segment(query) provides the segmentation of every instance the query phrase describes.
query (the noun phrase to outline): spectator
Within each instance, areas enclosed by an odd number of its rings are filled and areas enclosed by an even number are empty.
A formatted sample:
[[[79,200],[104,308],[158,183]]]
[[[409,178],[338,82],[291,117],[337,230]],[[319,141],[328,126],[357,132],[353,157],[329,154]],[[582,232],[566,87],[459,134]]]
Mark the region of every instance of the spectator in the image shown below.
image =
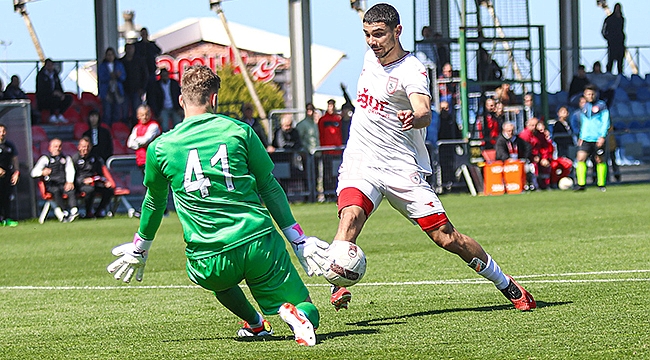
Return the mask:
[[[302,145],[300,137],[299,132],[293,127],[292,118],[290,114],[281,117],[281,124],[280,128],[276,131],[273,140],[273,146],[276,148],[289,149],[293,150],[298,151],[302,149]]]
[[[574,106],[577,102],[576,100],[574,103],[574,97],[578,96],[582,96],[585,87],[590,83],[587,77],[584,65],[579,65],[576,74],[573,76],[568,93],[569,101]]]
[[[99,98],[101,99],[103,110],[103,118],[106,124],[110,125],[117,121],[121,121],[123,117],[123,110],[125,103],[124,92],[124,88],[123,84],[126,79],[126,72],[121,62],[116,59],[115,49],[109,47],[105,52],[105,56],[102,62],[98,67],[98,82]]]
[[[258,136],[269,153],[273,153],[276,149],[269,143],[267,134],[259,119],[253,116],[253,108],[252,104],[248,103],[244,103],[241,108],[242,116],[240,120],[252,127],[254,131]]]
[[[147,85],[153,84],[156,80],[156,74],[157,68],[156,59],[161,53],[161,49],[157,46],[155,42],[149,40],[149,35],[147,27],[143,27],[140,31],[141,39],[135,43],[135,56],[141,58],[144,62],[147,69],[148,78]]]
[[[514,91],[512,91],[510,83],[504,82],[497,88],[495,90],[496,95],[495,96],[497,101],[502,103],[504,106],[508,106],[518,104],[519,102],[516,95],[515,95]]]
[[[424,65],[429,66],[435,66],[436,71],[444,64],[439,61],[437,45],[434,43],[433,34],[433,29],[429,26],[424,26],[421,31],[422,40],[416,43],[416,56]]]
[[[570,125],[568,121],[569,112],[567,106],[561,106],[557,113],[557,119],[553,126],[553,139],[555,142],[557,150],[557,157],[569,157],[569,148],[575,145],[573,138],[573,132]]]
[[[18,225],[18,222],[11,219],[11,196],[13,188],[19,181],[19,165],[17,149],[14,144],[6,139],[7,133],[7,128],[5,124],[0,123],[0,227],[7,226],[14,227]]]
[[[543,121],[538,121],[534,134],[538,139],[536,147],[531,147],[532,162],[535,167],[535,174],[540,189],[547,189],[550,185],[551,163],[553,159],[554,149],[550,134]]]
[[[605,102],[607,106],[610,106],[613,99],[615,90],[620,82],[620,79],[622,75],[618,76],[613,75],[610,73],[603,73],[601,70],[601,63],[598,61],[594,62],[592,72],[587,74],[587,77],[590,83],[594,85],[596,90],[599,94],[599,98]]]
[[[596,89],[592,84],[585,88],[583,95],[586,101],[585,105],[582,109],[580,133],[578,143],[578,150],[576,158],[576,175],[577,185],[576,190],[581,191],[585,190],[587,171],[587,167],[586,160],[589,155],[594,154],[597,179],[597,185],[602,192],[606,191],[607,165],[604,161],[605,147],[605,141],[610,124],[609,112],[605,102],[596,98]]]
[[[64,93],[61,84],[58,70],[56,70],[54,62],[49,58],[45,60],[43,68],[37,73],[36,91],[37,107],[39,111],[49,111],[50,115],[48,122],[53,123],[66,123],[67,121],[62,114],[71,106],[73,99],[71,95]]]
[[[505,118],[503,114],[503,104],[497,101],[492,100],[492,99],[488,99],[486,103],[490,100],[494,103],[494,112],[487,112],[484,117],[484,123],[482,127],[482,137],[484,141],[484,149],[494,149],[495,144],[497,139],[501,132],[501,127],[503,123]],[[489,106],[492,107],[491,103]]]
[[[617,163],[616,149],[618,148],[613,126],[610,120],[610,126],[607,140],[608,146],[609,157],[611,169],[613,170],[614,177],[617,183],[621,181],[621,175],[619,166]],[[609,175],[609,170],[608,173]]]
[[[493,82],[501,80],[503,75],[501,68],[498,64],[483,47],[479,47],[478,51],[477,72],[477,78],[479,82]],[[495,85],[487,84],[486,85],[482,85],[482,87],[485,91],[489,89],[493,89]]]
[[[617,62],[617,70],[619,75],[623,73],[623,60],[626,52],[624,26],[625,20],[622,14],[621,3],[616,3],[614,7],[614,12],[605,18],[601,32],[603,36],[607,41],[608,54],[607,73],[611,73],[614,62]]]
[[[450,55],[449,44],[442,38],[442,34],[437,32],[438,33],[434,33],[433,38],[434,44],[436,45],[438,58],[438,64],[443,64],[450,63],[451,59],[450,60]]]
[[[148,87],[147,96],[147,100],[156,118],[160,123],[162,127],[162,131],[165,132],[172,128],[182,121],[182,110],[180,106],[179,97],[181,92],[179,83],[175,80],[170,78],[169,72],[165,67],[160,70],[160,80],[153,83]]]
[[[441,101],[440,105],[438,140],[454,140],[461,139],[462,135],[455,118],[451,114],[449,103],[446,101]],[[442,187],[450,188],[455,178],[455,160],[456,145],[445,144],[439,146],[438,151],[439,162],[441,169],[441,175]]]
[[[124,83],[125,106],[124,117],[129,119],[129,126],[135,126],[136,118],[137,109],[142,103],[146,88],[148,75],[146,64],[142,58],[135,56],[135,46],[132,42],[125,45],[125,54],[120,60],[124,67],[126,74],[126,79]]]
[[[342,146],[342,118],[336,111],[335,100],[331,99],[327,103],[327,109],[324,115],[320,118],[318,123],[320,142],[321,147],[332,146]],[[323,164],[322,168],[323,174],[323,190],[335,190],[336,186],[337,172],[334,163],[335,158],[340,158],[341,150],[329,150],[323,152],[322,160]],[[325,201],[324,196],[319,196],[319,201]]]
[[[7,86],[4,92],[4,100],[19,99],[27,99],[27,95],[25,93],[20,87],[20,79],[17,75],[13,75],[10,82]]]
[[[137,117],[139,122],[134,127],[127,141],[127,146],[131,149],[135,150],[136,154],[136,165],[144,171],[146,160],[146,150],[148,146],[161,132],[160,127],[157,122],[151,119],[151,110],[149,106],[145,105],[141,105],[137,110]]]
[[[354,106],[350,97],[347,91],[347,89],[344,83],[341,83],[340,85],[345,102],[342,106],[342,110],[345,106],[346,107],[350,108],[353,113],[354,111]]]
[[[441,74],[438,80],[439,93],[440,101],[447,101],[450,105],[450,109],[453,115],[454,106],[457,104],[458,90],[458,84],[454,82],[453,77],[453,71],[452,67],[450,63],[445,63],[442,68]]]
[[[350,104],[346,102],[343,105],[341,109],[341,121],[342,143],[343,145],[347,144],[348,138],[349,140],[351,122],[354,111],[354,107]]]
[[[586,99],[582,95],[578,101],[578,108],[571,114],[570,123],[571,128],[573,135],[573,141],[577,144],[579,132],[580,132],[581,122],[582,109],[586,103]]]
[[[303,149],[299,133],[293,126],[292,114],[284,114],[281,119],[281,126],[275,133],[273,141],[273,146],[277,149],[284,149],[291,152],[286,159],[291,159],[290,178],[293,179],[305,178],[304,174],[303,174],[305,166],[303,163],[303,158],[299,152]],[[285,191],[289,190],[290,183],[285,179],[277,179],[280,183]]]
[[[295,127],[298,132],[304,149],[311,154],[314,154],[316,148],[320,147],[320,141],[318,127],[319,114],[315,109],[313,103],[306,103],[306,116]]]
[[[516,135],[514,131],[515,127],[514,123],[507,121],[502,126],[502,131],[497,140],[495,146],[496,154],[495,156],[496,160],[505,161],[509,159],[518,159],[523,161],[527,161],[529,157],[530,148],[528,143]]]
[[[90,139],[91,145],[91,155],[101,158],[105,163],[113,154],[113,141],[111,131],[101,125],[101,120],[99,112],[93,109],[90,112],[88,116],[88,121],[89,129],[81,135]]]
[[[114,193],[114,185],[103,176],[103,171],[104,163],[101,158],[92,154],[91,149],[92,147],[90,138],[84,137],[78,142],[78,153],[72,156],[72,160],[75,170],[75,186],[79,194],[84,194],[85,204],[85,218],[91,218],[93,217],[102,218],[106,216],[106,210]],[[97,194],[101,195],[101,200],[97,208],[93,210],[94,199]]]
[[[73,222],[78,216],[78,210],[74,184],[75,176],[75,171],[73,163],[70,156],[61,153],[61,139],[55,138],[49,142],[49,154],[44,155],[39,158],[31,172],[32,178],[42,178],[47,192],[52,194],[56,205],[54,209],[54,214],[60,222]],[[63,199],[67,196],[67,202]]]
[[[534,102],[534,94],[529,92],[525,94],[523,99],[524,111],[524,121],[533,118],[543,119],[541,112],[537,107]]]

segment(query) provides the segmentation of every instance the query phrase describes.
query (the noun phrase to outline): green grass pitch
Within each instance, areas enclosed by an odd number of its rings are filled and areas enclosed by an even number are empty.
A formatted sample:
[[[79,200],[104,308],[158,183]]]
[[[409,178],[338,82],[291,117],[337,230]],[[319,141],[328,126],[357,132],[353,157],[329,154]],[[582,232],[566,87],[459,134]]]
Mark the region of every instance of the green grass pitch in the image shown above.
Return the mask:
[[[477,239],[507,273],[515,277],[537,298],[538,310],[524,313],[515,310],[502,294],[467,267],[459,258],[437,247],[417,228],[384,203],[369,220],[358,241],[368,257],[368,270],[362,282],[351,288],[353,297],[350,309],[336,312],[328,302],[329,288],[322,278],[304,278],[322,315],[316,347],[298,347],[285,324],[276,316],[269,317],[276,335],[264,341],[243,341],[235,337],[239,320],[223,308],[210,293],[192,285],[186,275],[180,226],[174,214],[165,219],[153,246],[142,283],[125,284],[115,281],[104,269],[112,260],[111,247],[130,240],[139,222],[125,217],[63,224],[51,220],[40,226],[36,221],[21,222],[17,228],[0,228],[0,359],[448,359],[650,359],[649,313],[650,273],[650,185],[610,186],[605,194],[590,188],[585,192],[555,191],[495,197],[471,197],[467,195],[446,195],[441,198],[452,221],[459,230]],[[335,203],[293,205],[294,213],[307,233],[331,241],[337,226]]]

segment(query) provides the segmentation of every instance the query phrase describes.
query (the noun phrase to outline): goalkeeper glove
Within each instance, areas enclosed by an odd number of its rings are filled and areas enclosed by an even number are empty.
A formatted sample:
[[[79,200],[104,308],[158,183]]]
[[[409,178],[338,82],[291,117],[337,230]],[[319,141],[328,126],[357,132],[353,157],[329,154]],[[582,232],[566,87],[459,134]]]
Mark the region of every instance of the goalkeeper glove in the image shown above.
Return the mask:
[[[145,266],[148,255],[148,251],[153,241],[144,240],[136,233],[132,242],[119,245],[112,249],[112,255],[121,257],[108,265],[107,270],[109,273],[113,274],[115,279],[118,280],[122,279],[125,283],[129,283],[134,274],[137,281],[142,281]]]
[[[315,237],[309,237],[305,236],[303,231],[298,223],[295,224],[282,230],[286,238],[291,245],[293,250],[301,265],[309,277],[315,275],[319,276],[324,274],[319,265],[327,261],[326,258],[327,256],[325,252],[330,244]]]

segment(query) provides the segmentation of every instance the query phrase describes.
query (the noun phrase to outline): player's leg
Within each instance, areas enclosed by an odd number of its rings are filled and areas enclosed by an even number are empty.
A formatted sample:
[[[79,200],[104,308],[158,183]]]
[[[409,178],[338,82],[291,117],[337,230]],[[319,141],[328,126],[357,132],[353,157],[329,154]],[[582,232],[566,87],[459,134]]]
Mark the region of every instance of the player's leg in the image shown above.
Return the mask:
[[[245,244],[218,255],[198,260],[188,259],[186,265],[187,274],[191,281],[208,290],[213,291],[218,301],[226,308],[245,322],[243,328],[238,331],[238,336],[259,336],[272,334],[271,326],[254,308],[238,285],[243,279],[244,260],[249,244]]]
[[[54,184],[47,182],[49,183],[45,183],[46,191],[52,194],[56,206],[53,210],[55,215],[60,222],[64,221],[65,217],[67,216],[64,212],[65,207],[65,203],[63,199],[63,185]]]
[[[106,214],[106,210],[109,205],[112,198],[114,194],[114,190],[112,188],[98,187],[95,190],[101,194],[101,199],[99,204],[94,213],[96,217],[104,217]]]
[[[405,176],[396,174],[394,181],[395,186],[387,187],[385,195],[392,206],[421,227],[424,232],[440,247],[459,256],[480,275],[493,282],[498,289],[520,310],[530,310],[536,306],[532,297],[512,279],[503,273],[498,265],[484,250],[479,243],[470,237],[457,231],[447,217],[443,206],[435,193],[428,183],[418,173]]]
[[[244,271],[244,276],[251,292],[264,315],[279,314],[282,320],[286,322],[293,332],[297,343],[307,346],[315,345],[316,341],[315,330],[319,324],[320,316],[316,306],[312,303],[307,289],[292,263],[284,241],[278,233],[274,231],[269,234],[251,243],[245,256]]]
[[[587,171],[587,165],[586,161],[589,154],[588,150],[589,148],[586,143],[583,143],[579,148],[576,155],[576,183],[577,185],[576,190],[584,190],[586,185]]]
[[[607,176],[607,165],[605,161],[605,151],[603,147],[601,147],[596,149],[595,163],[594,165],[596,168],[597,184],[601,191],[605,191],[605,188]]]

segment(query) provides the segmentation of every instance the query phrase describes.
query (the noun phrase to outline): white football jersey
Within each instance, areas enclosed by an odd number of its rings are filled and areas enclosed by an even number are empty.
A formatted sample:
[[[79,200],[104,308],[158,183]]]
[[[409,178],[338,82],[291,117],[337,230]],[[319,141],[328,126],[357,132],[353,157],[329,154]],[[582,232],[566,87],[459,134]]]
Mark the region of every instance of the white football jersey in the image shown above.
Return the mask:
[[[352,166],[387,168],[416,171],[426,174],[431,174],[430,160],[425,145],[426,128],[401,131],[402,122],[397,118],[397,110],[412,110],[409,97],[413,92],[430,96],[428,74],[421,62],[413,55],[409,53],[399,60],[384,66],[378,60],[372,50],[368,50],[364,58],[364,66],[357,85],[357,106],[351,122],[350,134],[343,158],[343,167]]]

